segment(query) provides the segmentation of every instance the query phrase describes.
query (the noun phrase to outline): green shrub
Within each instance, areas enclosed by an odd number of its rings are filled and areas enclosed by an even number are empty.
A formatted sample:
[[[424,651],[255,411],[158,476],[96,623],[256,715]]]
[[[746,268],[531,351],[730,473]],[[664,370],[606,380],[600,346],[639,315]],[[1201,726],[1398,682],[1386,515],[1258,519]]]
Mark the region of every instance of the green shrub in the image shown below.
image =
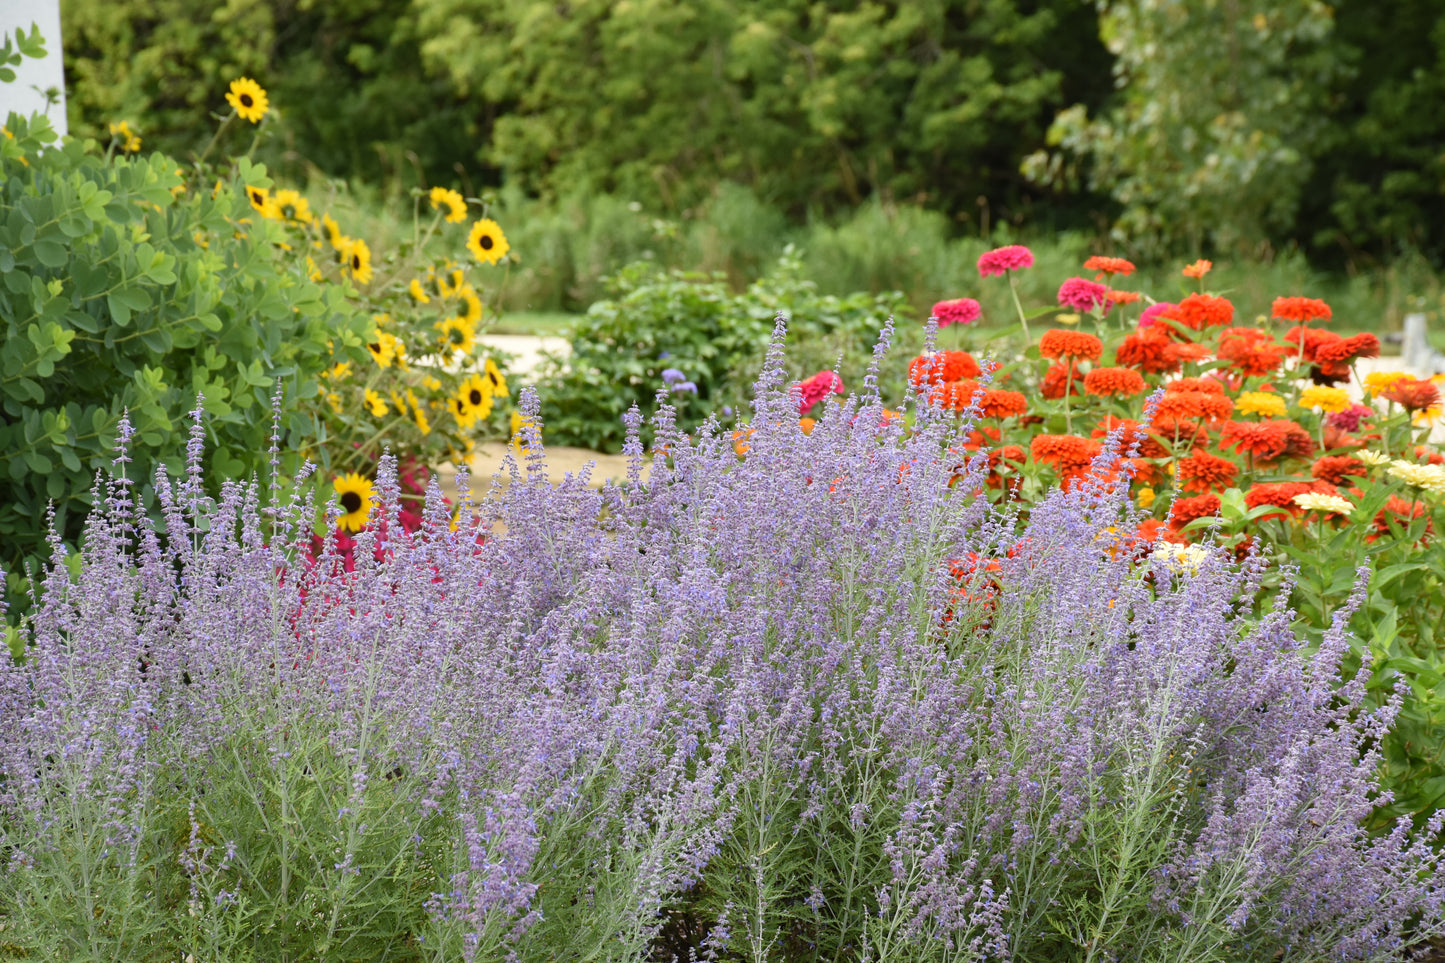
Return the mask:
[[[625,438],[621,416],[634,403],[645,413],[655,410],[657,391],[667,388],[661,373],[668,368],[679,370],[697,391],[673,390],[682,430],[693,430],[715,409],[723,416],[744,406],[778,312],[788,315],[791,373],[800,377],[833,365],[840,359],[866,356],[886,318],[903,304],[900,293],[823,296],[812,282],[803,280],[801,257],[789,247],[772,271],[738,295],[731,292],[723,275],[663,270],[650,262],[636,262],[609,279],[611,298],[594,303],[573,331],[571,356],[565,371],[556,365],[540,390],[548,442],[617,452]],[[902,372],[891,373],[901,384]]]
[[[182,417],[203,394],[210,436],[209,463],[217,477],[243,478],[255,471],[268,475],[271,395],[282,381],[288,439],[314,434],[315,424],[295,403],[318,394],[317,375],[337,357],[365,361],[368,318],[348,305],[341,287],[309,281],[302,260],[284,251],[282,226],[255,216],[241,184],[270,187],[265,169],[240,160],[236,180],[209,189],[187,188],[175,161],[161,154],[134,157],[99,154],[93,141],[59,144],[45,118],[10,115],[0,146],[0,317],[4,318],[0,398],[0,534],[12,602],[17,601],[26,561],[46,553],[47,504],[53,504],[57,531],[74,543],[91,500],[92,479],[111,462],[118,420],[127,408],[136,431],[128,476],[145,483],[162,460],[178,472],[187,429]]]

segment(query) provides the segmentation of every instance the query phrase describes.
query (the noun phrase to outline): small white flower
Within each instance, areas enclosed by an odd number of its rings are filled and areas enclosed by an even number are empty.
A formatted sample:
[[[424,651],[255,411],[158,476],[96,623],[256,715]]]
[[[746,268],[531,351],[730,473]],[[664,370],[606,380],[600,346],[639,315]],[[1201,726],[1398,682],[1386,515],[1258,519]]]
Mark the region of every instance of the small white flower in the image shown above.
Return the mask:
[[[1392,461],[1388,472],[1391,476],[1404,482],[1438,494],[1445,494],[1445,465],[1421,465],[1399,459]]]
[[[1378,466],[1386,464],[1391,460],[1389,456],[1381,453],[1366,449],[1362,449],[1354,454],[1354,457],[1364,463],[1371,466]]]

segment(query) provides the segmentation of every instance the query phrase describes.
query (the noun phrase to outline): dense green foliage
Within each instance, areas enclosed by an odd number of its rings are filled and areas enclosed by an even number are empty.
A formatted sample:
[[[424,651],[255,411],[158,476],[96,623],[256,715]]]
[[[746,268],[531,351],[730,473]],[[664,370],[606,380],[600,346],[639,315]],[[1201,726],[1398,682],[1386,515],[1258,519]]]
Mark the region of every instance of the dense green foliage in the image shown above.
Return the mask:
[[[678,425],[691,432],[711,414],[744,410],[779,311],[789,314],[793,373],[800,378],[836,364],[839,358],[866,355],[884,321],[900,304],[902,296],[858,294],[842,297],[820,295],[814,284],[803,279],[802,262],[789,249],[773,270],[739,294],[732,294],[723,277],[677,271],[663,272],[650,262],[637,262],[610,279],[611,297],[593,305],[571,334],[572,353],[565,371],[555,372],[542,388],[542,415],[548,442],[616,452],[622,445],[626,429],[619,414],[635,404],[647,416],[656,411],[658,392],[669,390],[662,373],[669,368],[680,372],[696,391],[673,389],[667,400],[678,408]],[[888,386],[896,391],[902,387],[903,371],[898,370]]]
[[[1364,0],[1206,4],[994,0],[845,4],[654,0],[472,3],[467,0],[235,0],[220,10],[198,0],[63,0],[71,128],[92,135],[125,118],[153,145],[180,155],[203,144],[224,83],[243,73],[260,79],[278,106],[281,137],[262,144],[259,156],[293,176],[310,164],[330,175],[431,184],[462,178],[470,191],[505,182],[550,197],[612,193],[675,219],[708,200],[719,182],[739,182],[791,220],[835,214],[870,198],[939,210],[956,231],[986,235],[997,222],[1097,230],[1111,223],[1126,250],[1200,248],[1207,254],[1308,245],[1312,257],[1335,266],[1423,251],[1438,264],[1445,255],[1445,190],[1438,148],[1445,122],[1437,110],[1445,50],[1445,12],[1429,0],[1401,0],[1386,18]]]
[[[229,478],[244,478],[256,471],[268,476],[271,396],[281,378],[289,412],[286,429],[314,435],[315,427],[295,401],[317,395],[317,374],[333,362],[332,352],[367,361],[364,343],[370,320],[346,304],[341,287],[313,283],[293,257],[280,250],[281,226],[262,220],[240,229],[255,214],[242,189],[225,182],[214,192],[185,189],[175,161],[157,152],[135,158],[101,156],[91,143],[73,139],[61,148],[45,119],[10,116],[0,146],[0,314],[4,347],[0,383],[0,560],[15,592],[27,561],[46,555],[47,505],[53,503],[58,533],[74,544],[91,499],[94,475],[111,464],[120,415],[127,409],[135,431],[128,474],[134,481],[150,480],[162,459],[178,471],[188,429],[184,415],[204,394],[212,467]],[[241,183],[270,186],[265,169],[240,162]]]

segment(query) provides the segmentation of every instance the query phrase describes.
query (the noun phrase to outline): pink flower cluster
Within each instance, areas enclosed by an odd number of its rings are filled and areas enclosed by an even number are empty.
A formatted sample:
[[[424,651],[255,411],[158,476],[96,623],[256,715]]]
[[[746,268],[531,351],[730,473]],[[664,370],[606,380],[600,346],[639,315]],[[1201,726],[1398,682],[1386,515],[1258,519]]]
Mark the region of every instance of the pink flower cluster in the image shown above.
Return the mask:
[[[1063,282],[1058,293],[1058,303],[1062,306],[1069,307],[1076,311],[1083,312],[1091,311],[1098,305],[1102,305],[1106,311],[1113,305],[1108,296],[1108,288],[1103,284],[1075,276]]]
[[[1142,329],[1152,327],[1161,316],[1166,317],[1178,307],[1176,303],[1166,302],[1157,302],[1144,310],[1141,314],[1138,321],[1138,327]]]
[[[800,415],[804,415],[817,403],[831,394],[839,394],[845,391],[841,377],[833,371],[826,370],[819,372],[799,384],[801,393],[800,404]]]
[[[1020,245],[1010,245],[987,252],[979,257],[978,269],[981,276],[1001,275],[1006,272],[1031,267],[1034,263],[1033,255],[1027,247]]]
[[[969,298],[959,298],[937,302],[933,307],[932,314],[937,320],[940,328],[955,324],[970,324],[978,320],[981,315],[981,306],[977,300]]]

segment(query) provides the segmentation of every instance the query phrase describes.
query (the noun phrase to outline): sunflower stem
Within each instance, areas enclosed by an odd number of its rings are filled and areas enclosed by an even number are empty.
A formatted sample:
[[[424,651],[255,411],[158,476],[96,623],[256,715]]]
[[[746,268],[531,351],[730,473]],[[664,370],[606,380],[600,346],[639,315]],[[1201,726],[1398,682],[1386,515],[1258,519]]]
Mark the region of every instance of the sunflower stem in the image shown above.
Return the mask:
[[[235,109],[233,108],[230,114],[224,118],[210,141],[195,162],[198,168],[203,164],[206,158],[219,140],[223,133],[237,116]]]

